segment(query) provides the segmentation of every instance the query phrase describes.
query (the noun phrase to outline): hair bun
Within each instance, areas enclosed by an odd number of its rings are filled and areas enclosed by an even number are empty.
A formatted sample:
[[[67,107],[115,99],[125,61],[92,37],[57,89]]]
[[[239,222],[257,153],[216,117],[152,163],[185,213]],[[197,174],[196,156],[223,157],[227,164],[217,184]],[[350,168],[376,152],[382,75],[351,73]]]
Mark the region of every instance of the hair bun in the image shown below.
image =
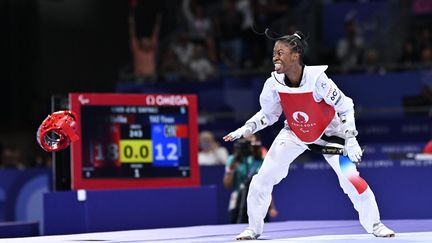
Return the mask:
[[[304,34],[300,31],[295,31],[295,33],[293,35],[297,36],[300,40],[304,40],[305,38]]]
[[[302,39],[301,36],[296,33],[293,34],[293,35],[300,39]]]
[[[300,31],[294,31],[296,32],[292,35],[299,39],[300,42],[302,46],[302,51],[304,51],[307,47],[308,46],[305,35]]]

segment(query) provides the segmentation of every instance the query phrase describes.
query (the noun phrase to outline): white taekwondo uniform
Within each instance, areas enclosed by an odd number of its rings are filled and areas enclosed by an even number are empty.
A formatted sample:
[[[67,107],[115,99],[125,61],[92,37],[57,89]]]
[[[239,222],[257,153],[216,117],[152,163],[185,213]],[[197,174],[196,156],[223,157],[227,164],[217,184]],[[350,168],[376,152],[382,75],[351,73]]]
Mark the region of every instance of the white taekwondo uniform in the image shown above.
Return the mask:
[[[328,66],[305,66],[299,87],[288,87],[284,82],[284,74],[271,73],[271,77],[266,80],[260,96],[261,110],[245,123],[255,123],[255,132],[275,123],[283,112],[286,118],[284,127],[277,136],[270,148],[258,173],[253,177],[250,187],[247,200],[249,221],[249,228],[259,235],[263,232],[264,218],[268,210],[271,200],[271,194],[274,186],[287,176],[289,167],[293,160],[308,149],[307,145],[313,143],[323,145],[328,144],[321,139],[322,135],[343,137],[340,116],[345,116],[349,118],[353,130],[355,130],[354,115],[354,107],[352,99],[344,95],[335,84],[324,72]],[[325,154],[324,157],[336,173],[343,191],[348,195],[359,215],[360,222],[367,232],[371,233],[374,224],[380,222],[379,212],[374,194],[365,181],[360,177],[355,165],[346,156]]]

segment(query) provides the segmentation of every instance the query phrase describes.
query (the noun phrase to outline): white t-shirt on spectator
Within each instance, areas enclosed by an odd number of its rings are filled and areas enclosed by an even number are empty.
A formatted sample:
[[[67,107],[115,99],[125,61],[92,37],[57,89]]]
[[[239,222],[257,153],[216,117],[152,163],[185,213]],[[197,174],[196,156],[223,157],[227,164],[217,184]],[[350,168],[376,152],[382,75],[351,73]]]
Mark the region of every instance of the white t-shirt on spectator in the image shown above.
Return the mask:
[[[214,165],[223,165],[225,164],[228,157],[228,153],[227,149],[223,147],[220,147],[212,151],[208,152],[199,151],[198,158],[199,165],[205,166]]]

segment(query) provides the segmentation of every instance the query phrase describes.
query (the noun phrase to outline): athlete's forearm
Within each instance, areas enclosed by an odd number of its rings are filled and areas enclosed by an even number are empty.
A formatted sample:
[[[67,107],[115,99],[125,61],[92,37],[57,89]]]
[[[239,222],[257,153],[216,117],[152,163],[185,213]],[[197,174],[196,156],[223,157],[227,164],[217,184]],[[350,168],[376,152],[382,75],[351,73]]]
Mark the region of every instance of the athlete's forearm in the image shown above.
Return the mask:
[[[252,133],[254,133],[261,130],[270,125],[271,125],[269,120],[262,110],[260,110],[253,116],[248,120],[246,121],[245,126],[248,126],[252,128]]]

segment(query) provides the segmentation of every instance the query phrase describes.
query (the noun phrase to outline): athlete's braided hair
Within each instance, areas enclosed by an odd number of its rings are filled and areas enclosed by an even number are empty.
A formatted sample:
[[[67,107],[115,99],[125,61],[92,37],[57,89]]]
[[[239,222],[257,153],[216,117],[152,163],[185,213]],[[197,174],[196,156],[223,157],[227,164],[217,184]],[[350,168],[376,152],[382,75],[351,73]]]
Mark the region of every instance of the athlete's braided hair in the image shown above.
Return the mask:
[[[273,37],[269,29],[266,29],[265,32],[266,37],[272,40],[282,42],[292,50],[292,51],[300,54],[300,62],[303,63],[303,59],[305,52],[306,49],[308,45],[306,39],[304,35],[301,31],[295,31],[295,33],[291,35],[286,35],[278,37]]]

